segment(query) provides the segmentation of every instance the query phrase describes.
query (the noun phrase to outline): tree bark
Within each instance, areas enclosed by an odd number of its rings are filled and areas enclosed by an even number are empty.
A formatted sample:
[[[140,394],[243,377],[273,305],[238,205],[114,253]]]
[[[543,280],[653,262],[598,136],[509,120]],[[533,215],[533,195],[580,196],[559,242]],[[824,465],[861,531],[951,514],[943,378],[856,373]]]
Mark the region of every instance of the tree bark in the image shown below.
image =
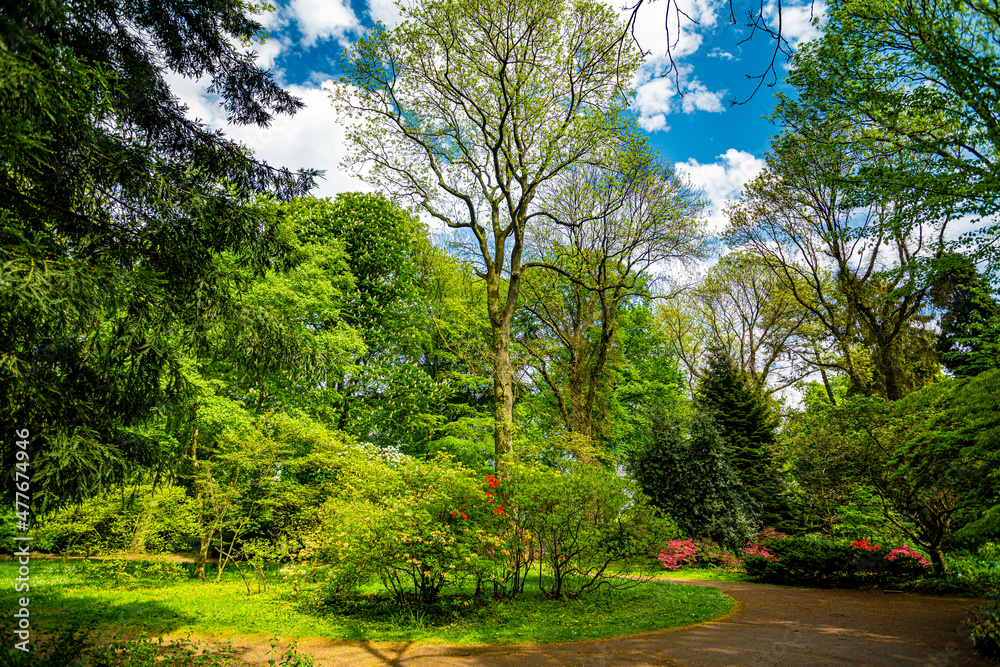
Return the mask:
[[[501,470],[504,459],[511,454],[513,447],[513,370],[510,360],[509,348],[510,342],[510,322],[508,321],[493,329],[492,351],[494,358],[494,436],[496,469]]]

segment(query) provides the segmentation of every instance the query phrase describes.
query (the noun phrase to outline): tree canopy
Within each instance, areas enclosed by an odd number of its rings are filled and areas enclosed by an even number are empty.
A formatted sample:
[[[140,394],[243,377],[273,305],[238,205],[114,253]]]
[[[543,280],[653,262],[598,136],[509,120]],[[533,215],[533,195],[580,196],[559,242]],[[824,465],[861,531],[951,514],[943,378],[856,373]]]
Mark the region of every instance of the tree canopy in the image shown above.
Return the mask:
[[[796,55],[787,80],[796,90],[795,96],[779,94],[778,116],[787,127],[819,145],[838,144],[853,152],[877,155],[882,159],[857,172],[841,175],[856,182],[874,181],[880,187],[950,214],[993,215],[1000,207],[996,155],[1000,145],[1000,119],[997,115],[1000,92],[996,77],[1000,61],[1000,15],[992,4],[980,2],[838,0],[829,4],[823,38],[803,46]],[[966,238],[984,254],[995,254],[996,223],[984,222]],[[831,136],[825,128],[847,125],[850,132]]]
[[[48,498],[74,498],[108,480],[121,479],[133,463],[148,463],[158,457],[153,445],[128,429],[147,418],[165,396],[184,389],[176,352],[180,347],[200,344],[213,321],[231,311],[231,277],[217,264],[220,254],[229,251],[240,264],[260,270],[279,261],[285,249],[256,198],[263,193],[283,199],[307,192],[317,172],[292,173],[260,162],[239,145],[189,118],[165,81],[166,73],[209,78],[232,123],[267,126],[275,114],[293,114],[302,103],[280,88],[240,45],[261,40],[262,26],[249,17],[246,3],[230,0],[205,5],[168,0],[157,4],[31,1],[6,4],[0,14],[0,221],[0,401],[0,420],[29,431],[36,454],[47,452],[76,472],[66,486],[49,489]],[[13,449],[8,438],[3,445],[4,463],[12,462]]]

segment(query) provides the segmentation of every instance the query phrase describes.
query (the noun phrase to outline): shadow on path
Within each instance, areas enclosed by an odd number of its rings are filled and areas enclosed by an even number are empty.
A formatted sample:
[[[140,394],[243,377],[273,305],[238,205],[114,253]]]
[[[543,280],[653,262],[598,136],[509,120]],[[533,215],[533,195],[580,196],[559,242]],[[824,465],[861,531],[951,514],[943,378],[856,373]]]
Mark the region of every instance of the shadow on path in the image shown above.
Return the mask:
[[[717,587],[738,601],[734,611],[721,619],[689,627],[622,638],[537,646],[463,647],[412,643],[302,641],[299,652],[313,655],[318,666],[363,667],[640,667],[658,665],[686,667],[767,666],[809,667],[831,665],[897,665],[986,667],[989,663],[974,654],[963,620],[976,601],[970,599],[862,591],[786,588],[743,583],[673,580],[671,582]],[[243,647],[245,660],[266,666],[266,648]]]

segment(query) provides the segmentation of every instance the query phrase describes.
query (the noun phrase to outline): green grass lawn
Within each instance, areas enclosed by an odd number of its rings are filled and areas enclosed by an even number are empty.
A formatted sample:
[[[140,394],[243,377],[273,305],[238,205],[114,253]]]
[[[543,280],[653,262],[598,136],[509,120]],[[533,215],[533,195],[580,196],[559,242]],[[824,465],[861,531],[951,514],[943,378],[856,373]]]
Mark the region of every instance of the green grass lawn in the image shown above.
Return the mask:
[[[650,561],[649,563],[630,571],[632,574],[663,579],[684,579],[704,581],[739,582],[753,583],[753,579],[742,572],[717,568],[689,567],[683,567],[677,570],[667,570],[657,561]]]
[[[30,609],[33,626],[44,633],[69,624],[95,622],[99,630],[110,633],[120,630],[151,636],[162,635],[288,637],[386,641],[405,640],[459,644],[505,644],[558,642],[611,637],[687,625],[716,618],[730,609],[732,600],[714,589],[659,581],[643,582],[628,590],[595,592],[577,599],[559,602],[545,599],[533,588],[515,602],[480,605],[470,599],[471,590],[445,590],[441,605],[405,608],[375,593],[375,587],[362,591],[362,596],[345,603],[322,603],[319,590],[302,588],[297,593],[273,571],[269,591],[250,595],[235,568],[228,567],[218,585],[211,570],[208,582],[185,579],[175,581],[123,580],[116,586],[106,572],[99,577],[81,572],[80,562],[31,561]],[[23,593],[14,593],[15,563],[0,562],[0,604],[9,611]]]

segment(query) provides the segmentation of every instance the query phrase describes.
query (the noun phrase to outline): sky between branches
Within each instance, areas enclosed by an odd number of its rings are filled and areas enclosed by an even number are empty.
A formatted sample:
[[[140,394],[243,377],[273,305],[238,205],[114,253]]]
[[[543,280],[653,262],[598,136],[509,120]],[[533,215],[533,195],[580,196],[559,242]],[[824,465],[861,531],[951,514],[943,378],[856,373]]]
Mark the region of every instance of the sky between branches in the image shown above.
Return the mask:
[[[746,76],[762,74],[770,61],[774,42],[759,33],[747,43],[738,43],[751,34],[746,24],[746,10],[760,5],[734,3],[736,25],[730,25],[730,8],[727,0],[680,0],[679,6],[692,20],[681,19],[679,34],[673,18],[670,25],[677,40],[672,49],[679,75],[669,74],[664,23],[667,0],[658,0],[641,8],[635,30],[636,40],[649,54],[634,84],[637,91],[635,106],[641,127],[650,134],[651,143],[696,187],[703,189],[712,206],[708,219],[713,232],[724,224],[722,209],[762,167],[769,140],[778,129],[764,118],[773,111],[773,92],[783,87],[780,81],[787,67],[782,57],[776,63],[778,86],[761,88],[747,103],[732,106],[730,100],[746,101],[758,83]],[[391,0],[287,0],[276,3],[276,11],[259,16],[271,37],[256,49],[260,66],[273,71],[278,82],[304,101],[307,107],[291,118],[277,117],[270,128],[228,126],[218,100],[207,92],[207,82],[172,76],[168,79],[179,98],[190,107],[189,115],[229,134],[272,165],[325,169],[326,175],[313,194],[331,197],[339,192],[372,189],[339,166],[346,151],[343,128],[323,86],[337,77],[340,52],[380,20],[390,28],[398,22],[398,10]],[[823,13],[824,4],[798,0],[798,4],[783,3],[782,31],[792,48],[821,34],[810,19]],[[763,15],[774,20],[775,0],[768,0]],[[624,0],[603,0],[620,11]]]

